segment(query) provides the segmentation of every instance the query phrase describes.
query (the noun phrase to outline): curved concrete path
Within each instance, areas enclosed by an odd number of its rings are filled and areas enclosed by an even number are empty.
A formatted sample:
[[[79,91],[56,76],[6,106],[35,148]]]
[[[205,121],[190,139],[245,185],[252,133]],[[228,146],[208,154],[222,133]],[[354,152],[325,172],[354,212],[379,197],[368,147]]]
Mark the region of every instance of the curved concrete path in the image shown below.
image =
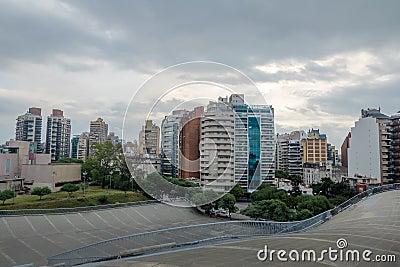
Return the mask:
[[[98,264],[96,266],[144,267],[151,266],[163,267],[182,266],[208,266],[212,267],[229,266],[358,266],[400,266],[400,190],[374,195],[342,212],[325,223],[306,232],[301,233],[267,237],[253,238],[198,248],[189,249],[182,251],[166,252],[155,255],[143,256],[130,259]],[[353,250],[358,249],[361,253],[365,250],[371,250],[373,254],[369,257],[372,261],[376,255],[394,255],[397,262],[366,262],[361,259],[357,261],[330,261],[327,254],[324,261],[316,262],[279,262],[275,256],[273,261],[259,261],[256,253],[267,245],[269,249],[290,251],[295,249],[301,252],[303,249],[314,250],[318,253],[330,247],[338,250],[336,242],[340,238],[344,238],[349,245],[341,251]]]
[[[90,212],[66,214],[62,215],[37,215],[6,217],[0,217],[0,266],[5,267],[33,263],[38,266],[47,264],[47,257],[69,250],[99,241],[137,233],[180,226],[211,222],[216,220],[201,215],[192,208],[178,208],[163,204],[149,204],[146,205],[112,209]]]

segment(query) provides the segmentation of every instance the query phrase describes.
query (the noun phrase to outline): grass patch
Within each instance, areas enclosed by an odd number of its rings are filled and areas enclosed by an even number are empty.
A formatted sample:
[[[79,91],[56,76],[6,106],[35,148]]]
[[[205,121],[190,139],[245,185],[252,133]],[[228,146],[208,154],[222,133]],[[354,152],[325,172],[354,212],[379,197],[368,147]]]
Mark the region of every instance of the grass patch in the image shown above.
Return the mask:
[[[87,189],[84,196],[82,190],[73,193],[70,199],[67,192],[56,192],[42,197],[40,201],[38,196],[30,195],[18,195],[14,200],[14,205],[12,199],[7,200],[4,205],[0,205],[0,209],[4,210],[31,209],[41,209],[64,208],[70,208],[88,206],[92,206],[104,204],[109,204],[131,202],[150,200],[140,192],[125,192],[118,190],[111,190],[103,189],[100,187],[95,187],[93,186]],[[105,201],[99,201],[100,196],[107,196]]]

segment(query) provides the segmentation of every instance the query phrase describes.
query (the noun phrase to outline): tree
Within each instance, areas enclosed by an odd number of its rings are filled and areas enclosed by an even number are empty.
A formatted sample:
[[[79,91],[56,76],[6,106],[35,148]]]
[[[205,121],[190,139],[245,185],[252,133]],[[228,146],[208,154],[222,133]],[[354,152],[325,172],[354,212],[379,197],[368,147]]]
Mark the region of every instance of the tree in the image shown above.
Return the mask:
[[[231,217],[231,213],[234,212],[236,212],[238,210],[236,206],[235,207],[236,201],[236,200],[235,196],[229,193],[227,194],[225,194],[218,202],[220,208],[227,209],[229,212],[229,217]]]
[[[290,177],[290,175],[288,171],[280,170],[276,170],[275,172],[275,176],[276,178],[289,179]]]
[[[301,190],[300,189],[300,185],[302,182],[302,180],[300,176],[296,175],[290,175],[289,178],[291,181],[292,188],[291,193],[292,196],[298,196],[302,194]]]
[[[350,198],[357,194],[356,193],[356,192],[353,187],[352,189],[349,184],[344,182],[338,182],[340,183],[335,183],[332,185],[331,192],[334,196],[340,196],[348,198]]]
[[[130,182],[130,187],[137,190],[141,188],[136,184],[136,181],[132,180],[132,176],[126,162],[125,156],[124,156],[121,144],[114,144],[110,141],[107,141],[103,143],[94,143],[92,146],[93,152],[93,156],[89,157],[82,165],[82,174],[86,173],[93,182],[102,186],[102,188],[105,188],[107,184],[106,180],[110,179],[115,182],[117,178],[119,181]],[[136,174],[136,178],[144,178],[141,176]]]
[[[87,178],[88,177],[95,183],[101,184],[102,174],[104,171],[100,163],[100,159],[99,159],[95,157],[88,157],[82,165],[81,172],[82,170],[82,176],[83,178],[85,173]]]
[[[307,219],[313,217],[313,213],[309,210],[308,209],[304,209],[297,212],[295,217],[297,221],[299,221]]]
[[[261,218],[269,220],[278,221],[288,221],[293,219],[294,215],[293,211],[290,210],[283,201],[276,199],[272,199],[266,200],[259,201],[252,203],[249,207],[245,209],[242,213],[253,218]]]
[[[311,211],[314,216],[332,208],[333,207],[325,196],[312,196],[307,198],[306,198],[301,202],[299,202],[298,206],[298,210],[300,211],[304,209]]]
[[[82,165],[82,173],[86,172],[92,180],[97,182],[101,184],[102,188],[105,188],[106,184],[106,178],[115,173],[117,169],[121,169],[120,162],[118,156],[122,153],[122,149],[121,145],[114,145],[111,141],[107,141],[103,143],[94,143],[91,148],[93,149],[93,156],[89,157]]]
[[[238,184],[236,184],[230,191],[229,193],[235,196],[236,200],[239,198],[244,196],[244,193],[242,187]]]
[[[7,190],[9,189],[5,190],[4,190],[0,192],[0,201],[3,201],[2,205],[4,205],[5,201],[14,197],[15,197],[15,193],[11,190]]]
[[[60,190],[64,192],[67,192],[69,196],[70,198],[72,194],[72,193],[77,191],[79,190],[79,186],[74,184],[64,184],[61,188]]]
[[[121,180],[121,178],[117,179],[116,178],[115,187],[116,189],[124,191],[125,195],[126,198],[127,192],[128,190],[129,192],[131,188],[130,187],[130,183],[129,181]]]
[[[31,195],[36,195],[40,197],[39,201],[40,200],[42,200],[42,196],[47,195],[51,193],[51,191],[49,187],[45,186],[46,187],[37,187],[33,188],[32,193],[31,191]]]
[[[245,209],[241,211],[241,213],[252,218],[255,218],[257,221],[257,219],[262,217],[263,211],[262,207],[258,202],[250,204],[250,205]]]
[[[279,190],[275,187],[273,187],[269,185],[264,185],[258,190],[254,192],[250,195],[252,202],[266,200],[274,199],[278,199],[286,203],[288,196],[287,192],[283,190]]]

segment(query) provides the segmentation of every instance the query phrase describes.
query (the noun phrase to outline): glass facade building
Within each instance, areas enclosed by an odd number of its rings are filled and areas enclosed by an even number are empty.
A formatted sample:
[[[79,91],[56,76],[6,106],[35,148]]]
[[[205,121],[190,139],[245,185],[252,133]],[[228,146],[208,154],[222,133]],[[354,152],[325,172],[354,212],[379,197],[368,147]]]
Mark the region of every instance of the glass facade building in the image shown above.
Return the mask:
[[[234,170],[235,182],[241,185],[245,192],[252,192],[258,188],[263,183],[272,183],[274,179],[275,149],[274,116],[274,111],[271,105],[248,105],[244,104],[232,104],[235,114],[234,139]]]
[[[179,164],[179,139],[178,141],[179,133],[179,129],[180,123],[183,117],[189,113],[185,110],[174,110],[171,115],[166,116],[162,122],[161,129],[161,171],[163,175],[174,178],[178,178],[178,174],[179,172],[178,168]]]

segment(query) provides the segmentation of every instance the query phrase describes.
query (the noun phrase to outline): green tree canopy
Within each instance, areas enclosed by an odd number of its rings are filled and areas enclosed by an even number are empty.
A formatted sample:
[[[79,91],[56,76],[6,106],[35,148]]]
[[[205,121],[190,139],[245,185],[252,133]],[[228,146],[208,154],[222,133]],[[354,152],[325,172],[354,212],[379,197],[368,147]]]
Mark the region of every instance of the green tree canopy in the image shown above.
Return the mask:
[[[273,187],[269,185],[263,185],[260,189],[254,192],[250,195],[250,200],[251,198],[252,202],[265,200],[278,199],[284,202],[286,202],[287,198],[288,198],[288,194],[287,192],[283,190],[279,190],[275,187]]]
[[[7,189],[8,190],[4,190],[0,192],[0,201],[3,201],[2,205],[3,204],[4,206],[5,201],[14,197],[15,197],[15,195],[14,191]]]
[[[122,189],[126,190],[133,187],[134,190],[140,189],[135,180],[132,180],[132,176],[129,170],[123,153],[121,144],[113,144],[110,140],[103,143],[94,143],[92,146],[93,152],[93,156],[89,157],[82,165],[82,175],[86,173],[86,178],[90,179],[94,182],[101,185],[104,189],[106,186],[106,180],[111,178],[112,181]],[[130,182],[129,186],[126,182]]]
[[[295,219],[298,221],[304,220],[309,218],[313,217],[313,213],[309,210],[307,209],[303,209],[299,211],[298,211],[295,216]]]
[[[247,208],[242,212],[243,214],[253,218],[261,218],[269,220],[278,221],[288,221],[292,219],[294,215],[293,211],[288,208],[285,203],[280,200],[276,199],[266,200],[258,201],[253,203]]]
[[[70,198],[72,194],[72,193],[77,191],[79,190],[79,186],[78,185],[67,183],[69,184],[64,184],[61,188],[60,190],[64,192],[67,192],[69,196]]]
[[[46,187],[37,187],[33,188],[32,192],[31,190],[31,195],[36,195],[40,197],[39,200],[42,200],[42,197],[51,193],[51,191],[49,187],[45,186]]]
[[[275,173],[275,177],[278,178],[289,179],[290,175],[289,172],[282,170],[276,170]]]
[[[325,196],[311,196],[313,197],[306,198],[301,202],[299,202],[298,206],[298,210],[300,211],[304,209],[311,211],[314,216],[332,208],[334,206],[330,204],[328,200]]]
[[[238,184],[237,184],[230,190],[230,194],[234,195],[237,201],[237,199],[244,196],[244,192],[242,187]]]
[[[229,215],[230,217],[232,212],[236,212],[238,210],[236,206],[235,207],[236,201],[236,200],[235,196],[229,193],[227,194],[225,194],[218,202],[220,208],[225,209],[229,211]]]

